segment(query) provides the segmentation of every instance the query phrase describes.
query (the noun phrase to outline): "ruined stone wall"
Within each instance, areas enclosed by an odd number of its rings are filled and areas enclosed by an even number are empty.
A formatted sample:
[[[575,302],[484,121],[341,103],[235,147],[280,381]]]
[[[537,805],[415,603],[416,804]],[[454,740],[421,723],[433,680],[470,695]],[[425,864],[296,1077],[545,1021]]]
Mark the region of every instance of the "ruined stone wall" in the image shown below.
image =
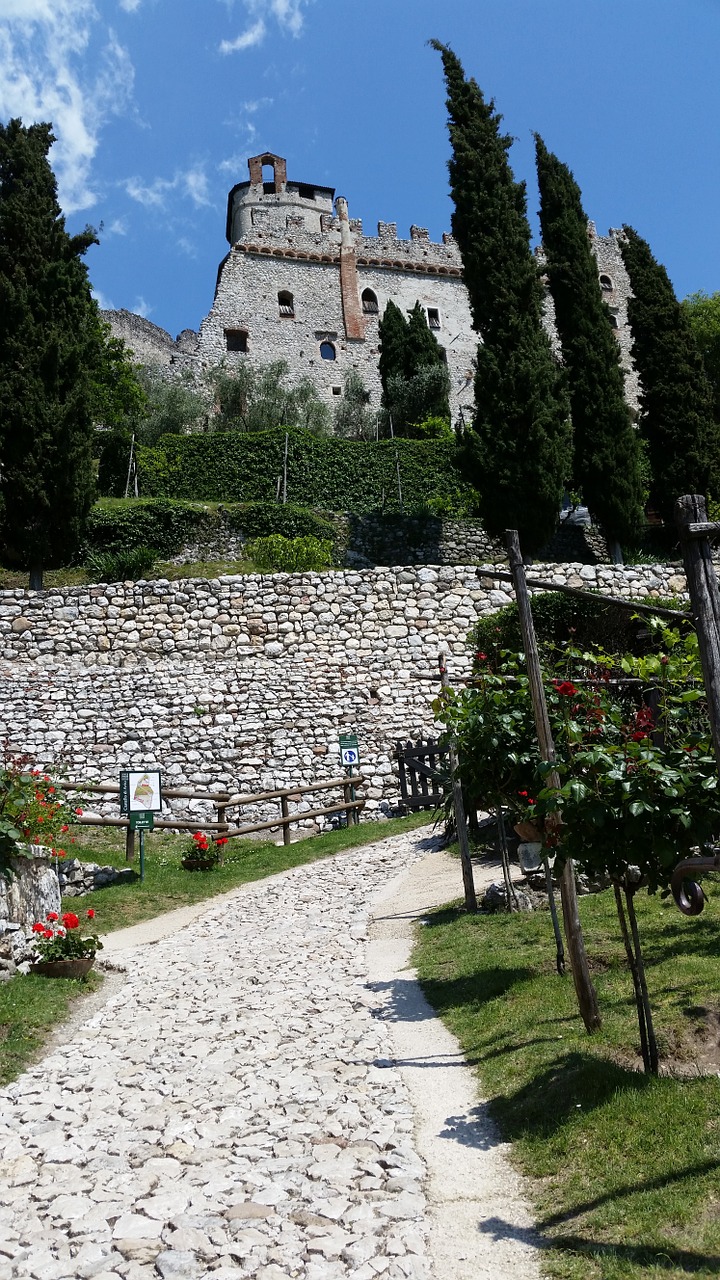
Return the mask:
[[[0,733],[14,748],[32,753],[41,767],[62,764],[76,779],[116,781],[120,767],[160,767],[169,783],[257,791],[328,779],[338,774],[338,732],[357,730],[364,772],[369,776],[367,818],[394,811],[399,801],[393,743],[436,731],[432,712],[438,651],[449,654],[451,679],[460,683],[471,669],[466,635],[474,620],[510,601],[506,590],[495,580],[479,580],[471,566],[427,567],[319,574],[250,576],[206,581],[131,583],[33,593],[17,590],[0,592]],[[533,566],[538,576],[635,597],[681,593],[685,579],[672,567],[575,566]],[[174,803],[175,809],[201,818],[211,814],[204,802]],[[270,818],[277,809],[261,805],[252,816]],[[311,808],[312,796],[297,809]]]

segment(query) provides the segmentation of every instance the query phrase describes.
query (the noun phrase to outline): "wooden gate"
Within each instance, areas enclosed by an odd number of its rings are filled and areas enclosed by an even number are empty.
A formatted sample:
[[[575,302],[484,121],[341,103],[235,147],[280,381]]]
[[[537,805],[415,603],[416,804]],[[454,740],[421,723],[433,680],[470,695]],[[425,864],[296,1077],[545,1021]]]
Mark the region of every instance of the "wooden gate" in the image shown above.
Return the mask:
[[[446,748],[441,748],[435,738],[429,738],[425,741],[419,740],[414,743],[397,741],[395,755],[399,765],[399,778],[402,801],[407,810],[435,809],[443,800],[447,775],[442,766],[447,756]]]

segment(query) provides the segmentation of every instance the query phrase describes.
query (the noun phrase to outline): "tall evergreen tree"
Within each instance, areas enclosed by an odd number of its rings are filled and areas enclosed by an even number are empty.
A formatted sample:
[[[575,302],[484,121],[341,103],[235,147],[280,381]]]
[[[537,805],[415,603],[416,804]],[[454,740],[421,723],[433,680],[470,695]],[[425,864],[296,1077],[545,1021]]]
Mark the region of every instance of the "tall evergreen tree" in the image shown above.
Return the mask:
[[[411,434],[413,426],[430,418],[443,418],[450,422],[449,381],[445,352],[429,327],[425,309],[418,300],[407,319],[393,302],[389,301],[380,323],[380,373],[383,389],[383,405],[391,417],[394,434],[403,436]]]
[[[515,182],[507,158],[512,139],[500,131],[501,117],[473,79],[466,79],[460,61],[448,47],[433,41],[442,58],[446,82],[452,157],[448,165],[454,207],[452,230],[460,249],[474,324],[482,339],[478,349],[475,388],[476,409],[473,429],[465,434],[469,476],[480,494],[481,513],[488,531],[499,536],[510,524],[518,529],[524,552],[535,553],[554,531],[571,463],[569,412],[564,376],[553,359],[550,341],[542,323],[543,287],[531,250],[525,184]]]
[[[619,347],[611,327],[608,309],[602,298],[596,261],[588,237],[588,221],[582,207],[581,192],[569,169],[547,149],[539,135],[535,136],[540,201],[540,219],[547,274],[568,378],[573,433],[575,486],[580,488],[585,502],[602,526],[614,550],[613,559],[620,559],[619,542],[631,540],[643,520],[643,492],[640,445],[625,396]]]
[[[714,420],[712,391],[687,315],[677,300],[665,268],[655,260],[648,244],[632,228],[625,226],[621,250],[633,293],[628,302],[628,316],[633,336],[632,352],[641,383],[641,428],[648,444],[651,472],[651,502],[667,522],[673,522],[675,498],[686,493],[719,494],[720,477],[720,430]]]
[[[101,329],[82,257],[96,237],[91,229],[69,237],[57,200],[55,179],[46,156],[54,139],[49,124],[36,124],[26,128],[16,119],[0,129],[0,488],[4,504],[4,541],[7,556],[30,572],[30,587],[41,587],[44,568],[68,563],[79,546],[94,491],[92,468],[92,379],[100,358]]]

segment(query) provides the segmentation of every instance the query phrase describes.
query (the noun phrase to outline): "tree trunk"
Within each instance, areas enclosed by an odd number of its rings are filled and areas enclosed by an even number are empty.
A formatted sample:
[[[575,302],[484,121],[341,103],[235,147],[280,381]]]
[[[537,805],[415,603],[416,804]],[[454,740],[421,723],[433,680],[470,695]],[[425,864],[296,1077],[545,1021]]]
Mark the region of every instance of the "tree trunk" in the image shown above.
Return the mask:
[[[586,1029],[590,1033],[601,1028],[601,1019],[595,989],[590,976],[589,967],[579,916],[573,859],[567,859],[561,879],[561,896],[565,933],[579,1009]]]
[[[634,907],[634,891],[626,885],[625,894],[633,941],[647,1034],[649,1071],[654,1075],[659,1075],[659,1059],[646,981],[638,928]]]
[[[498,838],[501,856],[501,861],[506,894],[507,911],[510,912],[514,909],[519,910],[519,905],[511,877],[504,818],[501,807],[497,805],[496,809]]]
[[[621,545],[616,539],[608,539],[608,549],[611,561],[614,564],[622,564],[624,563]]]
[[[635,954],[628,930],[626,917],[622,901],[620,886],[617,882],[613,882],[616,905],[622,935],[627,957],[632,976],[638,1020],[642,1058],[645,1071],[650,1073],[650,1062],[644,1004],[642,998],[642,992]]]
[[[30,567],[29,574],[29,590],[43,590],[43,565],[35,565]]]

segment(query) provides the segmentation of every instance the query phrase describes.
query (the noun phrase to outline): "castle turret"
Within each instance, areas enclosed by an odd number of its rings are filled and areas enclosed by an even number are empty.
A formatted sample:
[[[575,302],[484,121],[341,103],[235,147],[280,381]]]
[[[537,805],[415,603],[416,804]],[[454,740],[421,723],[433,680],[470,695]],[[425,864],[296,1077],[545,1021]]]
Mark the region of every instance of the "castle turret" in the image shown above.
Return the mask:
[[[267,229],[275,234],[293,229],[319,233],[322,229],[321,217],[333,213],[334,188],[287,180],[286,159],[271,153],[264,153],[248,159],[249,181],[237,184],[230,192],[228,199],[227,238],[231,246],[244,237]]]

